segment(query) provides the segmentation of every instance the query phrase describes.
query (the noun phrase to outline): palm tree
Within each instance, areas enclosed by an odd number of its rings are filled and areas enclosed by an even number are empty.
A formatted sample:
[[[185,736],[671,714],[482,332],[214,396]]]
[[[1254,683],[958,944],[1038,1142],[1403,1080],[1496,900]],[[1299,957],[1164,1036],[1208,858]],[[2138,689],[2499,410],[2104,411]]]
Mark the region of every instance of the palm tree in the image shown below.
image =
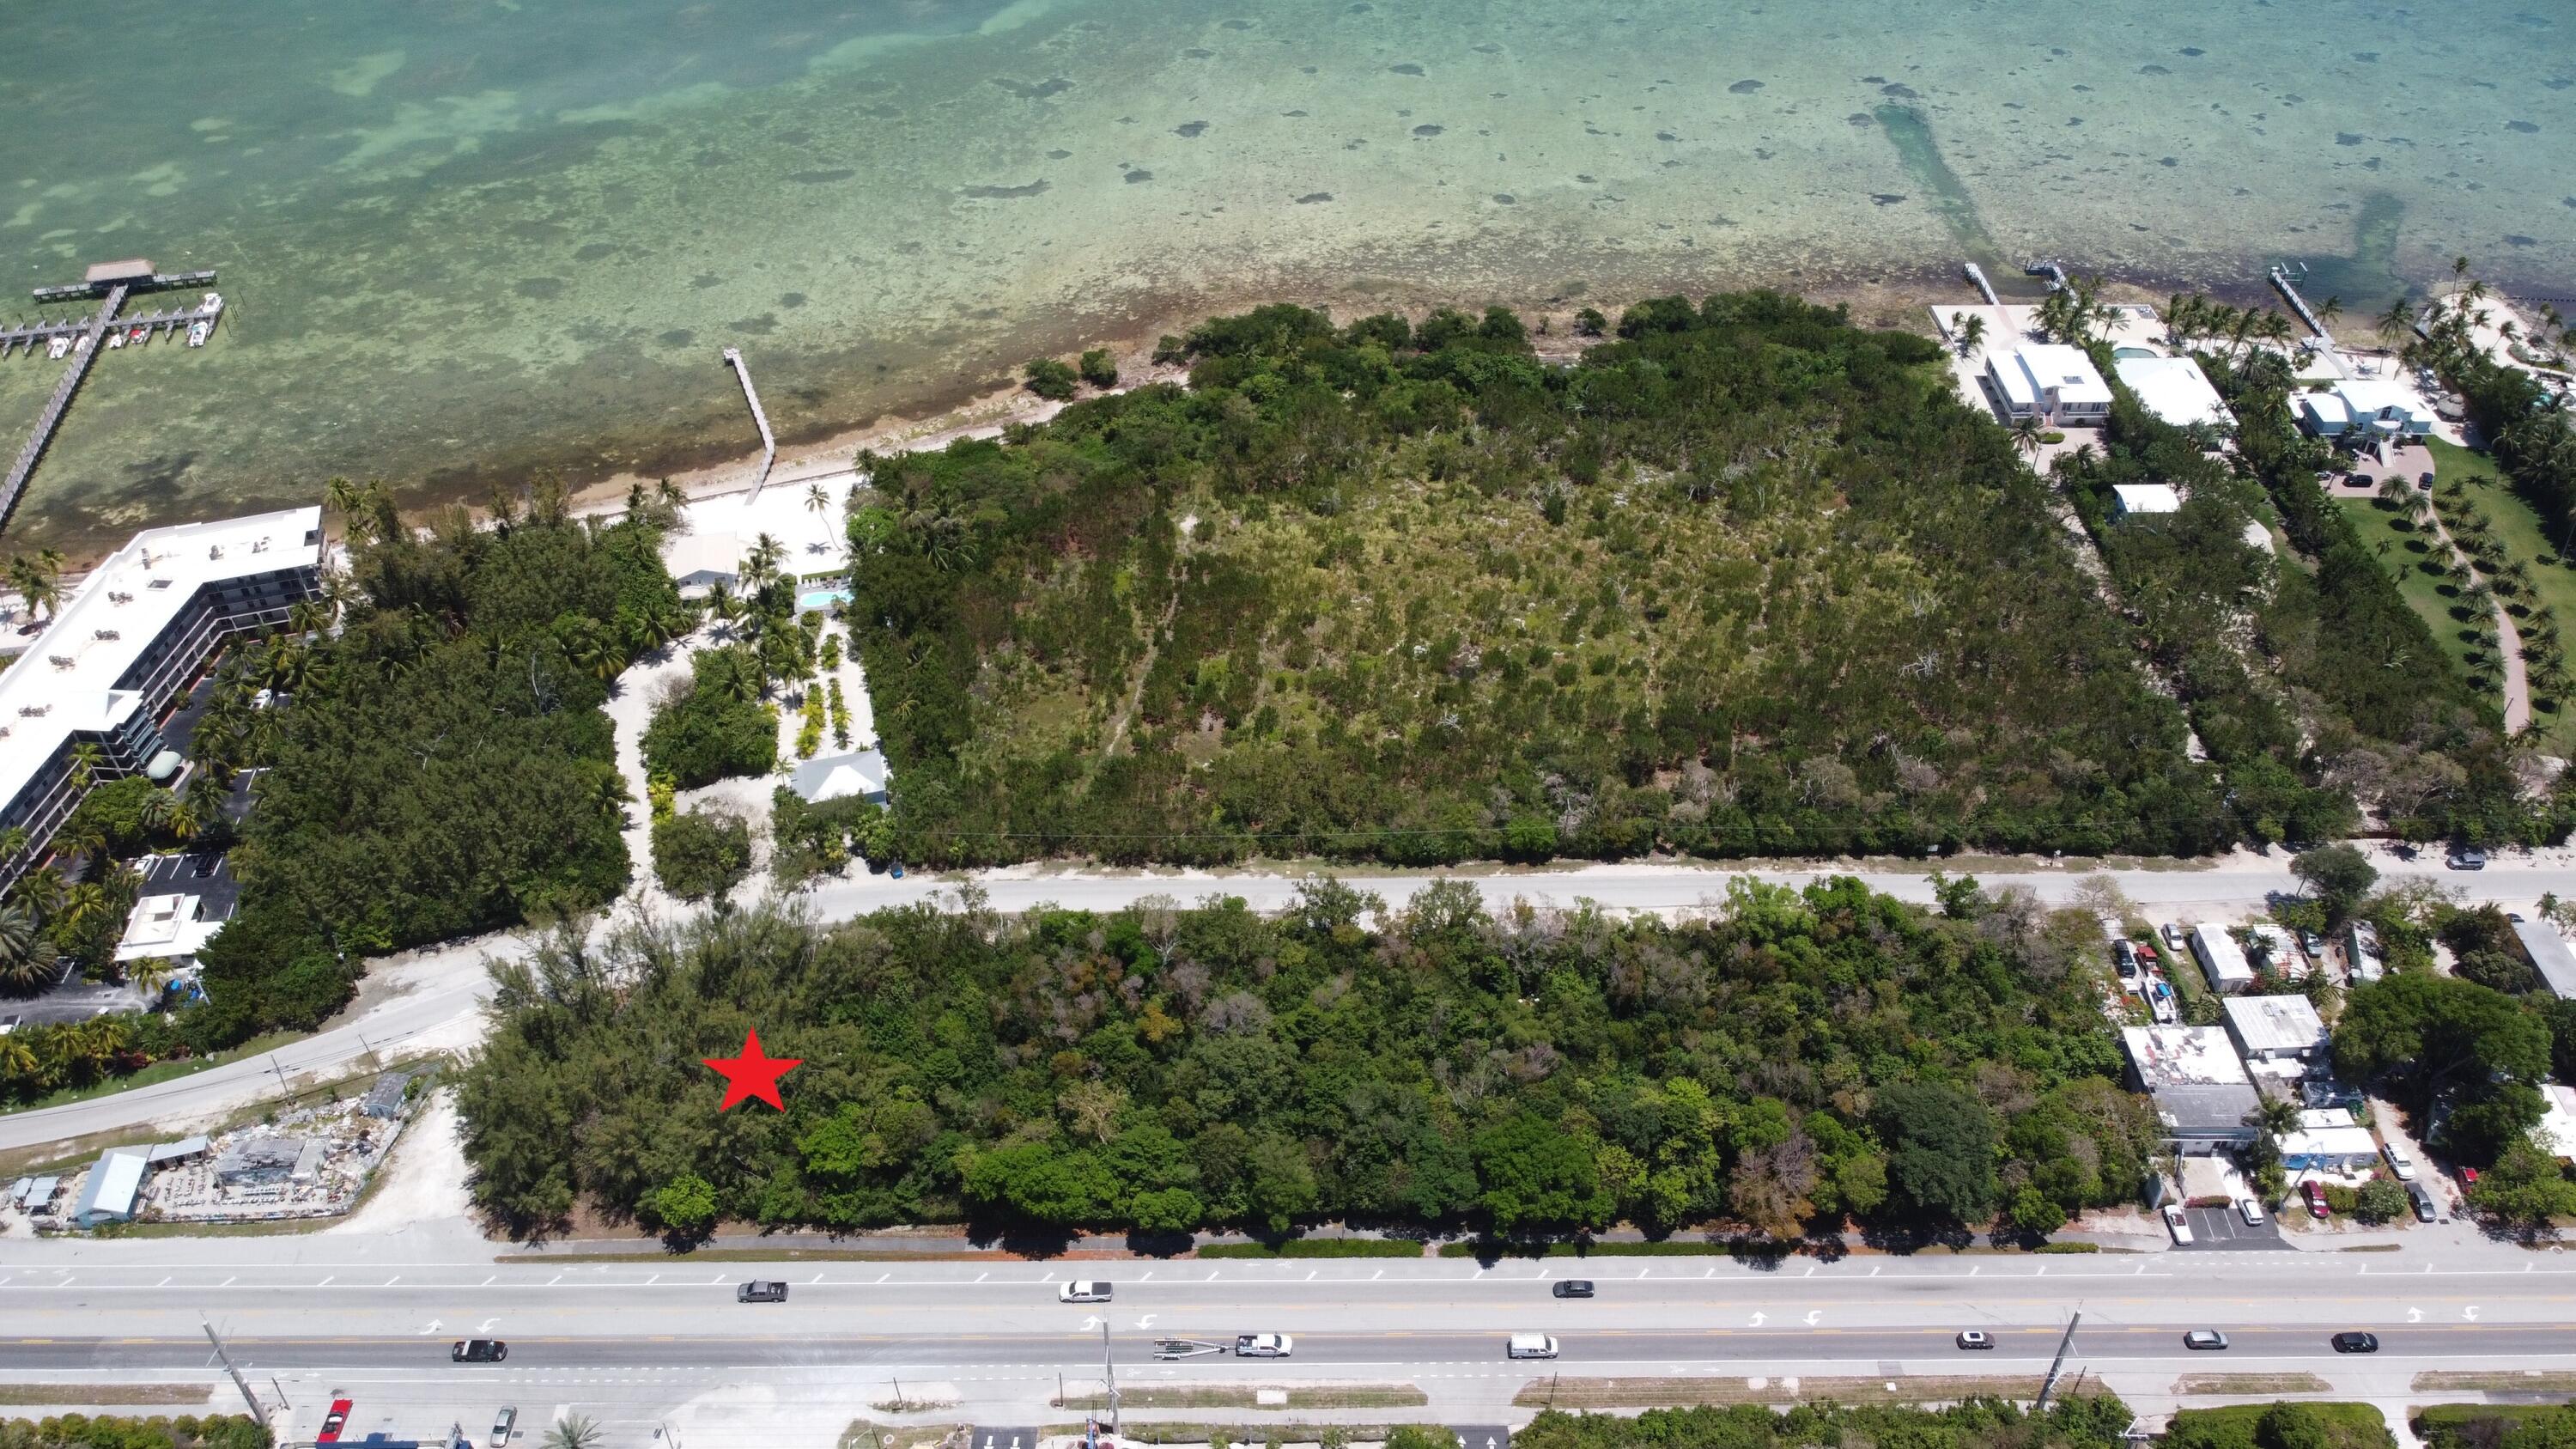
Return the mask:
[[[13,826],[0,831],[0,864],[12,859],[28,849],[30,838],[24,827]]]
[[[810,512],[820,514],[828,511],[830,504],[829,492],[819,479],[809,483],[804,500],[804,506]]]
[[[2011,429],[2015,446],[2034,459],[2043,445],[2041,424],[2036,416],[2025,415],[2016,419]]]
[[[2375,321],[2376,332],[2383,344],[2395,346],[2412,337],[2415,323],[2415,311],[2409,299],[2401,294]]]
[[[2457,255],[2452,264],[2452,270],[2455,277],[2465,277],[2470,265],[2469,260],[2465,255]]]
[[[2376,492],[2377,500],[2396,510],[2405,510],[2409,498],[2417,492],[2401,477],[2392,475],[2381,480]]]
[[[105,760],[104,752],[96,742],[83,740],[74,744],[70,752],[69,775],[74,789],[86,789]]]
[[[550,1425],[542,1442],[544,1449],[596,1449],[604,1442],[605,1434],[596,1420],[584,1415],[572,1414]]]
[[[64,556],[57,550],[46,548],[33,557],[21,555],[12,558],[7,569],[8,583],[20,592],[31,614],[41,609],[49,618],[58,612],[61,599],[60,574]]]
[[[32,993],[51,982],[58,959],[58,949],[42,935],[32,914],[14,906],[0,907],[0,989],[20,994]]]
[[[67,890],[64,875],[59,866],[49,862],[27,872],[9,888],[9,903],[22,909],[39,921],[48,921],[61,909]]]

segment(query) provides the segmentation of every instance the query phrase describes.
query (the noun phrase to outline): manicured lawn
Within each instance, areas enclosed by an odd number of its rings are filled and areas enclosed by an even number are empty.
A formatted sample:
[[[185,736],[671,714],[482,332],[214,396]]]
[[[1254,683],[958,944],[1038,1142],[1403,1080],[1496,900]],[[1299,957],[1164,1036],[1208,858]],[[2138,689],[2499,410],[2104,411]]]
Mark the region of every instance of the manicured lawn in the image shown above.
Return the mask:
[[[2339,497],[2334,501],[2347,513],[2361,537],[2393,575],[2407,604],[2422,618],[2453,663],[2465,674],[2476,674],[2468,655],[2483,631],[2467,629],[2452,614],[2451,588],[2443,575],[2427,572],[2419,565],[2430,556],[2431,538],[2397,512],[2371,499]],[[2383,540],[2393,545],[2385,553],[2378,550]]]
[[[2469,504],[2488,523],[2510,556],[2529,565],[2539,605],[2557,619],[2562,639],[2576,636],[2576,570],[2563,562],[2543,563],[2560,557],[2539,514],[2505,485],[2489,456],[2434,439],[2427,440],[2440,484],[2466,478]],[[2576,745],[2576,709],[2562,709],[2555,714],[2537,711],[2533,727],[2556,754]]]

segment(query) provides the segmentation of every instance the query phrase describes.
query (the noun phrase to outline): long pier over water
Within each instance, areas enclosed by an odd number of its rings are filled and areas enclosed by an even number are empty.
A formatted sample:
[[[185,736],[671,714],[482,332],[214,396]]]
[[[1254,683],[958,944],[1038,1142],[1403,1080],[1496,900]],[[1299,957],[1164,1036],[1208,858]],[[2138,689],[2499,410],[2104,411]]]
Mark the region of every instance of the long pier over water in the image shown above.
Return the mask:
[[[207,334],[192,334],[191,343],[203,341],[221,314],[220,300],[212,298],[197,310],[168,309],[132,318],[118,317],[126,301],[134,293],[197,287],[213,283],[214,270],[169,274],[156,273],[147,259],[93,265],[82,282],[35,288],[32,297],[40,303],[97,297],[101,304],[90,318],[24,324],[0,329],[0,360],[24,348],[30,355],[41,349],[50,357],[57,342],[69,338],[67,368],[39,416],[32,433],[0,479],[0,528],[5,528],[52,439],[100,353],[111,350],[110,338],[132,338],[139,343],[204,324]]]

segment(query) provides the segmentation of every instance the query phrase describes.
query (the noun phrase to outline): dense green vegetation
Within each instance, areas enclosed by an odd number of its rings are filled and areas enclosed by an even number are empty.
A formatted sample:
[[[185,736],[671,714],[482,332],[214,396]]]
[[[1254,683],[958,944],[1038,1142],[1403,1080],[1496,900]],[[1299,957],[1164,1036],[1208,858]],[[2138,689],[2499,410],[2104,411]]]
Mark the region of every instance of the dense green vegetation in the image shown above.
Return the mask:
[[[2576,1449],[2576,1409],[2565,1405],[2513,1405],[2450,1404],[2430,1406],[2419,1411],[2412,1425],[2429,1449]]]
[[[2238,1405],[2208,1409],[2178,1410],[2162,1443],[2165,1449],[2394,1449],[2395,1441],[2379,1408],[2365,1403],[2281,1403],[2266,1405]]]
[[[1667,1231],[1717,1221],[1780,1237],[1855,1216],[1881,1231],[1958,1230],[2031,1193],[2064,1211],[2133,1199],[2155,1137],[2151,1117],[2116,1083],[2120,1059],[2098,1007],[2098,927],[2088,915],[1956,892],[1960,917],[1935,917],[1841,879],[1796,893],[1739,880],[1717,919],[1678,925],[1521,910],[1493,920],[1465,885],[1438,885],[1374,925],[1371,900],[1324,880],[1275,921],[1231,903],[1013,917],[912,908],[819,927],[764,907],[497,967],[496,1029],[459,1093],[478,1202],[523,1229],[542,1228],[583,1198],[666,1230],[701,1229],[720,1219],[845,1227],[960,1219],[1169,1232],[1220,1224],[1277,1232],[1325,1216],[1530,1232],[1593,1228],[1624,1218]],[[785,1112],[713,1112],[719,1084],[697,1061],[732,1051],[754,1026],[773,1055],[802,1057]]]
[[[752,857],[749,825],[737,812],[709,809],[661,815],[651,823],[651,848],[655,877],[672,896],[691,902],[726,894],[748,874]]]
[[[694,789],[728,776],[765,774],[776,764],[778,719],[761,699],[769,685],[758,652],[740,644],[700,650],[691,657],[692,678],[660,699],[640,743],[649,773],[681,789]]]
[[[1936,1410],[1874,1406],[1803,1405],[1781,1412],[1760,1406],[1654,1410],[1632,1417],[1546,1411],[1512,1437],[1528,1449],[1806,1449],[1810,1446],[1869,1444],[1887,1449],[2116,1449],[2133,1415],[2118,1398],[2104,1395],[2064,1400],[2039,1417],[2008,1403],[1983,1399]]]
[[[123,1417],[70,1414],[35,1419],[0,1419],[0,1449],[269,1449],[275,1440],[265,1424],[244,1415]]]
[[[2179,713],[2145,685],[2121,625],[2092,598],[2005,433],[1958,404],[1930,342],[1850,327],[1840,313],[1773,294],[1643,303],[1574,367],[1541,366],[1511,313],[1366,318],[1338,331],[1320,314],[1282,306],[1209,322],[1167,350],[1194,361],[1191,387],[1154,386],[1074,404],[1048,425],[931,454],[868,460],[876,492],[852,518],[860,641],[900,790],[896,812],[905,859],[968,864],[1059,853],[1198,861],[1305,851],[1419,863],[1498,855],[1911,851],[1957,846],[2196,853],[2240,833],[2211,772],[2185,761]]]

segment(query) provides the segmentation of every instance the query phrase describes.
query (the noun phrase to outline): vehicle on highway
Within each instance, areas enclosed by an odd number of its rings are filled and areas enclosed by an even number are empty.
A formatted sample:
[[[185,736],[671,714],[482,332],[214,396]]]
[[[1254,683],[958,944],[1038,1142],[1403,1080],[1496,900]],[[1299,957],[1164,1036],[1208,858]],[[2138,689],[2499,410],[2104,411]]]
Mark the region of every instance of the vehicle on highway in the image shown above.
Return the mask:
[[[453,1362],[496,1363],[506,1360],[507,1346],[505,1341],[494,1339],[455,1340],[452,1347],[451,1358]]]
[[[2229,1348],[2229,1341],[2221,1331],[2207,1329],[2198,1329],[2186,1332],[2184,1341],[2187,1349],[2198,1350],[2222,1351]]]
[[[2374,1334],[2362,1331],[2347,1331],[2334,1334],[2330,1342],[2338,1353],[2370,1353],[2378,1351],[2379,1342]]]
[[[2312,1180],[2301,1183],[2302,1195],[2313,1218],[2322,1220],[2330,1216],[2330,1208],[2322,1184]]]
[[[316,1436],[316,1444],[325,1444],[337,1442],[341,1436],[354,1403],[349,1398],[338,1398],[330,1403],[326,1416]]]
[[[737,1301],[744,1303],[768,1303],[785,1302],[788,1297],[788,1283],[776,1280],[751,1280],[737,1286]]]
[[[2449,868],[2458,871],[2475,871],[2484,869],[2488,859],[2483,849],[2473,846],[2462,846],[2450,851],[2446,862]]]
[[[2265,1213],[2258,1201],[2250,1196],[2239,1200],[2238,1207],[2240,1214],[2246,1223],[2251,1226],[2261,1226],[2265,1221]]]
[[[2382,1144],[2382,1155],[2396,1178],[2402,1183],[2412,1183],[2417,1177],[2417,1170],[2411,1158],[2400,1144],[2390,1141]]]
[[[488,1449],[504,1449],[514,1430],[518,1410],[513,1406],[504,1406],[496,1415],[488,1441]]]
[[[1555,1359],[1559,1354],[1558,1341],[1553,1337],[1545,1334],[1525,1333],[1511,1335],[1507,1343],[1507,1357],[1513,1359]]]
[[[1074,1280],[1066,1283],[1059,1288],[1058,1297],[1060,1302],[1071,1303],[1106,1303],[1112,1301],[1113,1287],[1111,1282],[1095,1280]]]
[[[1992,1350],[1996,1345],[1996,1341],[1990,1333],[1980,1330],[1967,1330],[1959,1333],[1956,1338],[1956,1347],[1962,1350]]]
[[[1294,1339],[1291,1335],[1275,1333],[1240,1334],[1235,1341],[1235,1355],[1242,1357],[1284,1358],[1292,1356]]]
[[[2162,1215],[2176,1245],[2190,1245],[2194,1240],[2194,1235],[2181,1206],[2169,1204],[2162,1209]]]
[[[1551,1288],[1552,1296],[1560,1298],[1590,1298],[1595,1296],[1596,1290],[1594,1282],[1590,1280],[1570,1279],[1556,1281]]]

